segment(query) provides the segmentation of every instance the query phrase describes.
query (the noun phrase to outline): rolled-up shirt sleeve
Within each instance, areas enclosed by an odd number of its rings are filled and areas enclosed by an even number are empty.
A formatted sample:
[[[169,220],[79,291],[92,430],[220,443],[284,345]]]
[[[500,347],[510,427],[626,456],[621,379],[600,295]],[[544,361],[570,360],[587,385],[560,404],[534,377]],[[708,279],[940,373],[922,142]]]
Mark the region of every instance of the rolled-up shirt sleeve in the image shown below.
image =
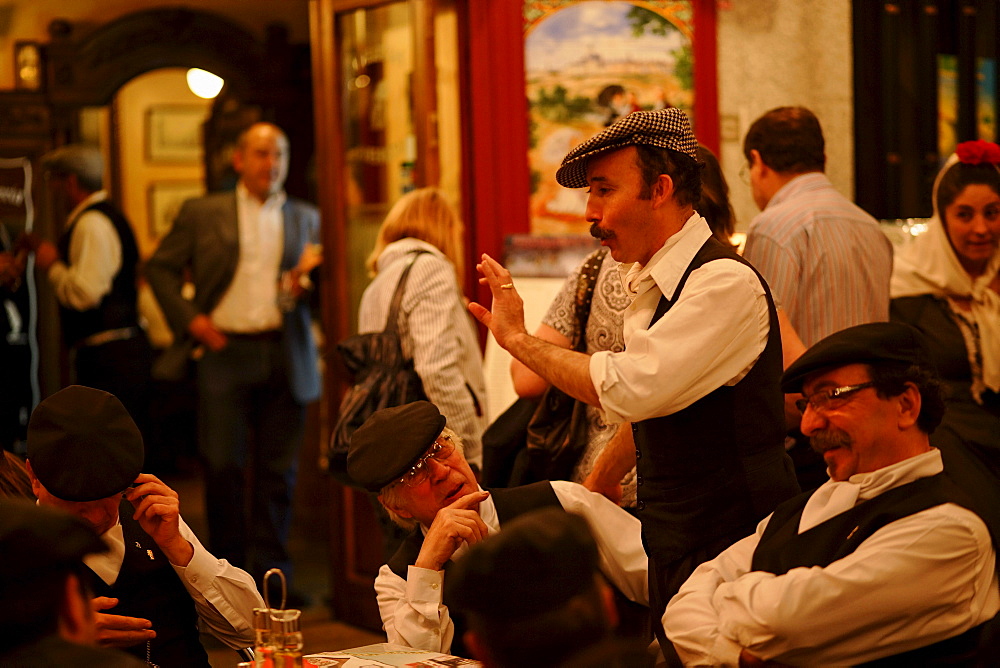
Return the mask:
[[[637,421],[672,414],[685,408],[721,386],[735,384],[748,373],[766,345],[770,326],[766,295],[760,280],[751,268],[734,260],[722,259],[707,263],[691,273],[680,296],[669,312],[648,329],[638,328],[633,331],[623,352],[599,352],[591,355],[590,374],[600,400],[600,406],[608,422]]]
[[[454,635],[454,626],[447,607],[442,602],[444,572],[409,566],[405,580],[394,573],[388,565],[382,565],[375,582],[377,601],[388,642],[414,648],[430,651],[449,652]]]

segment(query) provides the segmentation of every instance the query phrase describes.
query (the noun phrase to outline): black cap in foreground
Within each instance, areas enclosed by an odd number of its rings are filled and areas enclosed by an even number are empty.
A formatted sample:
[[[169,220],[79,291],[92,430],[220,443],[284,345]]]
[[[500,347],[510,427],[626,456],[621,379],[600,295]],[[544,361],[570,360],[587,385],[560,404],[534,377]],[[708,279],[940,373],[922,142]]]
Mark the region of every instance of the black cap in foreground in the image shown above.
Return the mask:
[[[676,107],[652,111],[637,111],[623,117],[601,132],[573,148],[564,158],[556,174],[557,182],[567,188],[579,188],[588,186],[586,173],[588,161],[602,153],[631,146],[644,145],[677,151],[697,160],[697,141],[694,136],[687,115]]]
[[[369,491],[377,492],[390,483],[402,477],[428,449],[442,432],[447,422],[435,405],[427,401],[419,401],[376,411],[352,435],[347,460],[348,475],[357,483]]]
[[[859,325],[839,331],[817,342],[787,368],[782,377],[781,383],[782,391],[786,393],[801,392],[804,383],[808,376],[820,370],[855,364],[864,364],[884,362],[917,365],[928,369],[932,368],[925,339],[918,330],[906,324],[891,322],[882,322]]]
[[[105,552],[108,548],[102,540],[80,520],[62,511],[37,505],[27,500],[7,499],[0,501],[0,591],[7,592],[24,584],[53,573],[71,570],[88,554]]]
[[[504,525],[501,532],[475,545],[449,571],[445,602],[454,609],[474,613],[486,618],[500,620],[535,616],[558,608],[571,598],[592,588],[599,564],[597,547],[586,519],[558,508],[551,507],[529,512]]]
[[[144,459],[143,440],[138,428],[120,401],[112,394],[92,388],[75,385],[61,390],[42,401],[32,412],[27,431],[27,457],[33,471],[43,486],[54,496],[67,501],[84,502],[106,498],[123,491],[134,481],[141,471]]]

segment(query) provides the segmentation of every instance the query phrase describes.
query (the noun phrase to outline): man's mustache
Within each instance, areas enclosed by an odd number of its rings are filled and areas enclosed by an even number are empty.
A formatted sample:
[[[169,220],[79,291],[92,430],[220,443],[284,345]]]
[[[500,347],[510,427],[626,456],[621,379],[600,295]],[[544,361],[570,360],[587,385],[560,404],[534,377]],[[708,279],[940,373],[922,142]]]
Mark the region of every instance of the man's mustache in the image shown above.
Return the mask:
[[[848,447],[853,444],[853,440],[847,433],[840,430],[828,429],[817,433],[810,437],[810,443],[813,450],[822,455],[825,451],[840,447]]]
[[[591,236],[601,241],[613,238],[615,236],[614,232],[600,228],[597,223],[592,223],[589,230]]]

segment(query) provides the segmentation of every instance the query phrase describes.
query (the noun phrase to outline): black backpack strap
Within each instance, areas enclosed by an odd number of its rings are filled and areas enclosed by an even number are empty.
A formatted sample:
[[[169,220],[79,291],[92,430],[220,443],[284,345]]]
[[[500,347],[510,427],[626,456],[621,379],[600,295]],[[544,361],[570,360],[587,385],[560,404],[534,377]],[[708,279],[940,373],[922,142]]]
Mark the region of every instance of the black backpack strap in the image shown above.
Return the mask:
[[[398,329],[398,314],[410,272],[418,256],[430,252],[425,250],[416,250],[409,253],[411,256],[400,277],[391,301],[384,331],[386,332],[397,333]]]

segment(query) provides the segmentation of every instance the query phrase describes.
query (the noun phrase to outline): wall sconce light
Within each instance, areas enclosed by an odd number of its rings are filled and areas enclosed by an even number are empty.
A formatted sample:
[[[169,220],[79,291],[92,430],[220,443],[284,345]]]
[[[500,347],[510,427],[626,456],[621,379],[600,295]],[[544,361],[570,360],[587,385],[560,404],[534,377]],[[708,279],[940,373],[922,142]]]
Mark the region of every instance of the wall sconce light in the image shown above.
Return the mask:
[[[40,46],[37,42],[29,41],[17,41],[14,46],[15,82],[15,89],[36,91],[41,89],[42,77],[42,59]]]
[[[220,92],[224,84],[224,80],[216,75],[202,69],[192,68],[187,71],[186,77],[189,88],[195,95],[204,99],[214,99]]]

